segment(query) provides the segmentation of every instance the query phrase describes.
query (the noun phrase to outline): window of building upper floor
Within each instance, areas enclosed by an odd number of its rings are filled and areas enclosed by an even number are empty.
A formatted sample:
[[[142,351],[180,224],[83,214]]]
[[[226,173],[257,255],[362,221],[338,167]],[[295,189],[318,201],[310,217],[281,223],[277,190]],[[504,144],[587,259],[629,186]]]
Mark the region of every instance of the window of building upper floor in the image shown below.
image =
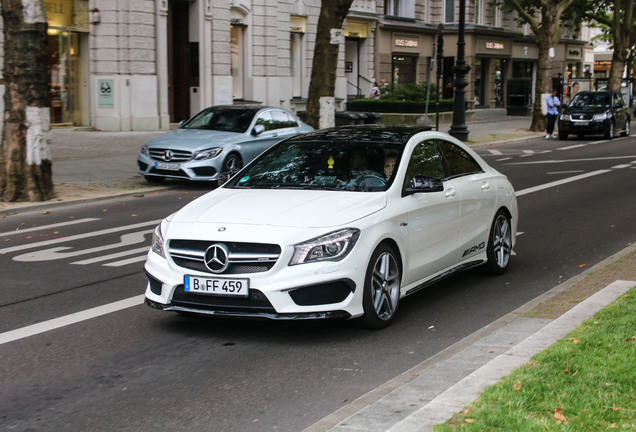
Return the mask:
[[[385,15],[389,16],[412,19],[415,19],[415,0],[385,0]]]

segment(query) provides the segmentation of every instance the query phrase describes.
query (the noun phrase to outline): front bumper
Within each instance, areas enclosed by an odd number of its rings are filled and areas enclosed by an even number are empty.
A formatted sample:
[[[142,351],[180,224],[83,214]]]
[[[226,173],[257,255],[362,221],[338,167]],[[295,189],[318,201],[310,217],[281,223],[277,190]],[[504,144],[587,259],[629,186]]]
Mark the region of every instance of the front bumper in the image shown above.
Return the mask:
[[[199,181],[214,181],[218,180],[219,174],[219,169],[212,159],[197,161],[192,160],[184,162],[172,164],[177,169],[163,169],[157,165],[162,162],[155,160],[144,154],[139,154],[137,163],[138,173],[144,176],[151,176]]]
[[[210,315],[281,320],[332,319],[347,319],[363,315],[362,298],[367,255],[362,245],[358,243],[361,254],[352,253],[340,262],[325,262],[288,266],[289,255],[282,254],[277,263],[268,271],[257,273],[231,274],[232,277],[249,279],[249,296],[244,298],[191,293],[184,290],[184,275],[212,276],[177,266],[170,258],[165,259],[153,252],[149,253],[145,268],[148,281],[146,292],[146,304],[159,310],[189,312]]]
[[[559,120],[558,125],[559,132],[563,133],[585,135],[590,135],[605,134],[609,129],[611,120],[594,121],[592,120],[584,121],[577,121]]]

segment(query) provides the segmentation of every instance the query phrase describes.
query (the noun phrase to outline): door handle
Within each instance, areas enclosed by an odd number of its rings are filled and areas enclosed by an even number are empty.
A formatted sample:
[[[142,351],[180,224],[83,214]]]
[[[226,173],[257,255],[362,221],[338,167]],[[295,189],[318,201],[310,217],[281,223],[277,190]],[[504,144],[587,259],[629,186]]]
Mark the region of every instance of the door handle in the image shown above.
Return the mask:
[[[448,188],[450,189],[446,190],[444,194],[446,198],[454,198],[456,194],[456,192],[454,188]]]
[[[482,190],[486,191],[490,190],[490,183],[486,181],[482,183],[481,188]]]

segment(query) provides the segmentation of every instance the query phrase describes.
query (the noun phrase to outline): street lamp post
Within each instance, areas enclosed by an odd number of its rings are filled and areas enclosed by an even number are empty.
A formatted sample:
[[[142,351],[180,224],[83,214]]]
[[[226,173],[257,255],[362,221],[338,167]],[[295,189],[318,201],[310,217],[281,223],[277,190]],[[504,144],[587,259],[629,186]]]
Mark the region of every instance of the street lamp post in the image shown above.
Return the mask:
[[[455,78],[453,84],[455,88],[453,117],[452,124],[448,134],[464,142],[468,140],[469,131],[466,124],[465,105],[465,88],[468,84],[466,77],[467,73],[471,70],[465,61],[465,14],[466,0],[460,0],[459,7],[459,32],[457,46],[458,46],[457,57],[457,62],[454,68]]]

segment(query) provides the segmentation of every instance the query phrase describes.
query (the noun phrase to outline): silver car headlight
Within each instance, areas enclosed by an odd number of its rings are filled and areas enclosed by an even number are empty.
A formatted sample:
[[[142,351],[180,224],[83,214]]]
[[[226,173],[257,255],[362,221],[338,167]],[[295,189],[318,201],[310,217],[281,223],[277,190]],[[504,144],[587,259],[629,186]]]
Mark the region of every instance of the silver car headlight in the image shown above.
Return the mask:
[[[214,148],[210,149],[204,150],[198,152],[193,159],[198,160],[210,159],[217,156],[222,152],[222,148]]]
[[[142,155],[149,156],[149,150],[147,145],[145,144],[143,144],[140,152]]]
[[[360,235],[360,230],[352,228],[347,228],[324,235],[298,244],[294,246],[294,252],[289,264],[290,266],[307,263],[323,261],[340,261],[351,251]]]
[[[164,248],[164,241],[161,230],[161,222],[155,229],[153,233],[152,240],[151,250],[164,258],[166,258]]]
[[[593,120],[596,121],[603,121],[609,118],[611,118],[611,115],[607,113],[599,113],[601,114],[596,114],[593,116]]]

